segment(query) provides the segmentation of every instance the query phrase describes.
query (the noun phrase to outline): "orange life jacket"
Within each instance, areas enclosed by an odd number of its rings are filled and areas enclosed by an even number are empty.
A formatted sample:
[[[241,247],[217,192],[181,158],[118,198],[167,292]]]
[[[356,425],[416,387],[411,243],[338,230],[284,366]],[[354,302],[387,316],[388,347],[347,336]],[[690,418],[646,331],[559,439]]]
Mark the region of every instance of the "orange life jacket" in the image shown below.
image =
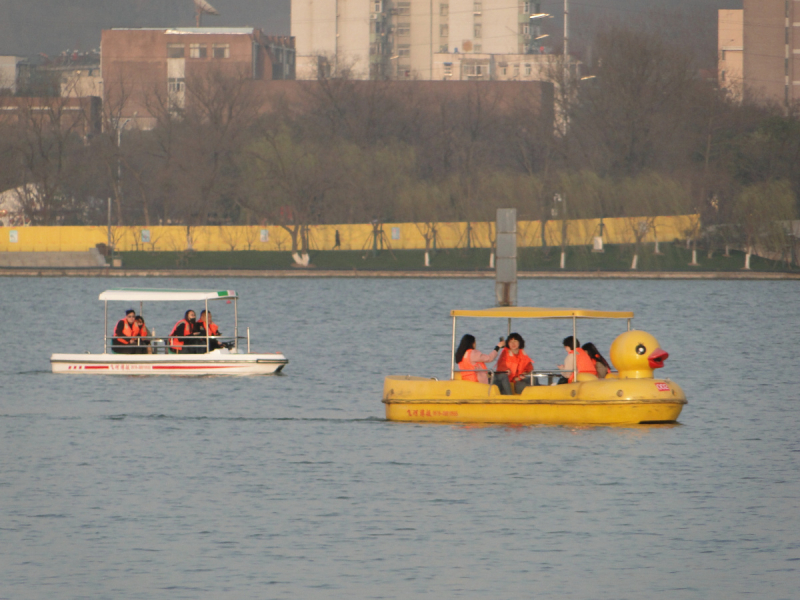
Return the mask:
[[[219,329],[216,323],[211,323],[206,329],[206,325],[205,321],[201,321],[200,324],[207,332],[209,336],[215,336],[219,334]]]
[[[478,382],[478,373],[474,372],[475,369],[479,369],[486,370],[486,366],[485,363],[474,363],[470,362],[470,355],[473,350],[471,349],[466,351],[462,359],[458,364],[459,368],[462,372],[461,377],[462,381],[467,381]]]
[[[576,348],[577,354],[577,373],[587,373],[597,375],[596,366],[584,349],[580,348]],[[568,383],[572,383],[574,378],[574,372],[569,375]],[[570,349],[567,354],[573,354]]]
[[[124,318],[119,321],[115,327],[115,333],[120,321],[123,325],[122,335],[128,338],[136,336],[136,327],[135,322],[133,326],[128,323],[126,318]],[[126,339],[119,337],[115,339],[115,343],[122,344],[132,344],[134,341]]]
[[[171,349],[176,352],[180,352],[184,345],[184,340],[174,336],[178,328],[181,324],[185,324],[184,331],[184,337],[190,336],[193,330],[192,324],[185,319],[183,319],[176,323],[171,332],[169,338],[169,344]]]
[[[516,378],[525,373],[530,373],[533,369],[533,362],[521,348],[516,356],[509,350],[504,348],[498,361],[496,371],[508,371],[508,375],[509,381],[514,382]]]

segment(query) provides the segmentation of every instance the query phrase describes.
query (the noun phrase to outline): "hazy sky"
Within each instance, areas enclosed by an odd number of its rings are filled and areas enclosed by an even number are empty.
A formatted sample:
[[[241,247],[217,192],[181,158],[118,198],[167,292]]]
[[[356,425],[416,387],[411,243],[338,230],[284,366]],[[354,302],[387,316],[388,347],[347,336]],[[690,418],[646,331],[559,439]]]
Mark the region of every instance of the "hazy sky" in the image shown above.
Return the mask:
[[[89,50],[99,47],[101,30],[114,27],[145,27],[194,26],[193,0],[0,0],[0,54],[26,56],[44,53],[51,55],[70,49]],[[741,8],[742,0],[570,0],[571,29],[576,48],[590,37],[592,28],[599,24],[628,23],[646,20],[651,23],[663,20],[665,27],[674,29],[674,33],[691,36],[698,47],[714,47],[716,40],[716,10],[720,8]],[[204,16],[204,24],[211,26],[258,26],[268,34],[288,35],[290,31],[290,0],[209,0],[222,14],[218,17]],[[551,21],[554,41],[561,42],[557,37],[561,29],[560,15],[563,11],[563,0],[542,0],[542,10],[560,16]]]

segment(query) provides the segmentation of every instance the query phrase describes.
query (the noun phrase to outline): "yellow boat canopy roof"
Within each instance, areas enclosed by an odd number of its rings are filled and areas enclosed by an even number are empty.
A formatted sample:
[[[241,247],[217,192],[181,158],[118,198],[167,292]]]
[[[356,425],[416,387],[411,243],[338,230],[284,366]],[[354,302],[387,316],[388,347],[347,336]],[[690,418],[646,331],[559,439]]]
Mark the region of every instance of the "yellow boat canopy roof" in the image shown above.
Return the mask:
[[[635,314],[631,311],[608,311],[562,308],[520,307],[499,307],[495,308],[471,310],[451,310],[451,316],[456,317],[501,318],[537,318],[541,319],[562,318],[627,319],[633,318]]]

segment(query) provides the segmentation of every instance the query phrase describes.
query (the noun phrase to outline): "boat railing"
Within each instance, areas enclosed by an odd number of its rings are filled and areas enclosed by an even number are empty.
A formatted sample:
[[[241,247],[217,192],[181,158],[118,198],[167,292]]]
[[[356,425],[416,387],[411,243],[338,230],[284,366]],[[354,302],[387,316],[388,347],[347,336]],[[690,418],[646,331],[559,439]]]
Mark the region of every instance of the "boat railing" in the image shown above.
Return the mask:
[[[205,353],[214,349],[212,342],[217,342],[218,346],[233,350],[237,345],[238,340],[248,340],[248,354],[250,349],[249,336],[174,336],[166,338],[155,336],[138,336],[130,339],[132,343],[124,344],[114,344],[115,337],[107,339],[107,349],[113,353],[122,354],[171,354],[169,340],[174,339],[180,341],[194,351],[189,353]]]

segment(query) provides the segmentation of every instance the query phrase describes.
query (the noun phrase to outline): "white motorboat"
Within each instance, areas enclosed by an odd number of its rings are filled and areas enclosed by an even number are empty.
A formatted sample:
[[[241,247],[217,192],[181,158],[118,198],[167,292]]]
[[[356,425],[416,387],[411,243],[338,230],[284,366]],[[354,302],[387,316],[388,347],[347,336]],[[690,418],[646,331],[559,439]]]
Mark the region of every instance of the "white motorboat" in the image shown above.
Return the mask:
[[[233,290],[211,291],[151,289],[120,289],[103,291],[98,298],[105,304],[104,353],[66,354],[53,354],[50,360],[53,373],[80,374],[157,375],[262,375],[279,373],[288,362],[283,353],[251,353],[249,327],[246,336],[239,336],[238,319],[238,294]],[[108,301],[140,302],[140,315],[145,302],[179,302],[203,301],[207,312],[209,301],[220,301],[234,302],[234,336],[201,336],[195,339],[194,351],[203,353],[171,353],[168,340],[153,335],[140,339],[148,344],[138,354],[114,353],[112,344],[113,336],[108,333]],[[246,340],[246,349],[239,346],[242,340]],[[221,345],[225,347],[210,348]]]

